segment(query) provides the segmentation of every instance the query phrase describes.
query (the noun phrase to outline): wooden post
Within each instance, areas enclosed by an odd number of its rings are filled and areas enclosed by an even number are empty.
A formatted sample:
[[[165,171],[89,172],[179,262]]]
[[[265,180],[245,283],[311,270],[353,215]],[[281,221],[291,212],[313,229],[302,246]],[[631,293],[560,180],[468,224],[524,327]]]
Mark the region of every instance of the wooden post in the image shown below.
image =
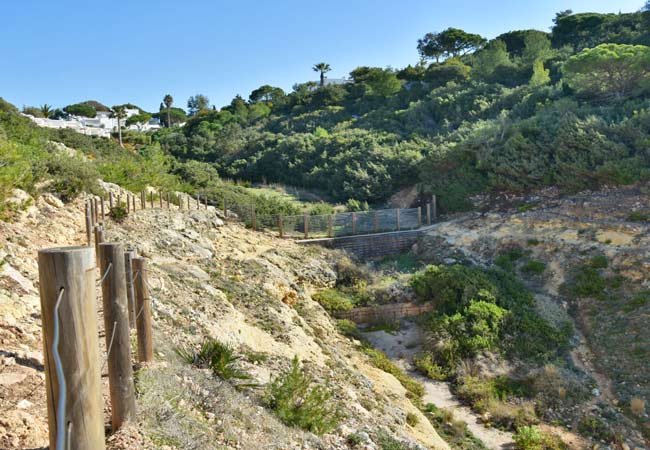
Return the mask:
[[[418,227],[419,229],[422,225],[422,208],[420,207],[418,207],[417,212],[418,223]]]
[[[189,212],[191,208],[190,205],[190,197],[188,194],[186,198],[187,202],[187,209]]]
[[[334,215],[332,214],[331,213],[328,217],[328,237],[331,238],[333,237],[333,221]]]
[[[427,225],[431,225],[431,203],[427,203],[426,207]]]
[[[93,228],[91,216],[91,210],[90,201],[86,201],[85,214],[86,227],[87,245],[91,247],[93,235],[92,237],[93,232]]]
[[[114,204],[113,203],[113,193],[111,190],[109,193],[109,208],[113,208]]]
[[[102,222],[106,221],[105,220],[105,205],[104,198],[103,196],[101,197],[100,198],[101,216]]]
[[[432,217],[434,221],[437,219],[437,197],[438,196],[434,195],[432,197]]]
[[[103,241],[104,243],[104,237],[103,226],[101,225],[95,225],[94,229],[95,247],[95,253],[97,260],[97,265],[99,268],[99,246]]]
[[[136,255],[134,251],[127,251],[124,253],[125,267],[126,289],[127,295],[127,299],[129,318],[129,323],[131,328],[135,329],[135,299],[133,279],[132,260]]]
[[[132,207],[132,209],[135,213],[136,209],[136,197],[135,195],[131,195]]]
[[[379,231],[379,227],[378,212],[379,211],[375,210],[373,216],[373,229],[375,233]]]
[[[89,197],[88,201],[90,213],[90,216],[91,228],[94,227],[95,223],[94,216],[94,203],[91,197],[90,199]]]
[[[197,194],[196,197],[196,209],[199,210],[200,208],[200,194]]]
[[[153,191],[150,191],[150,204],[152,210],[154,207],[154,196]]]
[[[95,259],[92,247],[69,247],[39,250],[38,255],[42,326],[49,432],[49,449],[63,450],[65,443],[57,441],[57,428],[60,436],[67,437],[67,431],[71,430],[71,449],[105,449],[104,423],[95,290]],[[61,394],[65,395],[65,409],[58,411],[61,399]],[[55,331],[58,335],[58,345],[54,348]],[[61,362],[58,373],[57,360]],[[58,323],[55,330],[55,316]]]
[[[132,258],[132,263],[134,283],[136,314],[137,340],[138,344],[138,360],[141,362],[149,362],[153,361],[152,330],[151,323],[151,310],[149,292],[147,284],[147,263],[145,259],[141,257]]]
[[[111,414],[112,432],[118,431],[124,422],[135,420],[135,406],[134,383],[130,352],[129,321],[125,274],[124,248],[122,244],[116,243],[101,243],[100,247],[100,272],[103,277],[102,288],[103,310],[108,363],[109,386],[111,405]]]
[[[159,206],[161,210],[163,207],[163,198],[162,191],[159,190]]]
[[[204,201],[204,206],[207,211],[208,208],[208,200],[207,195],[204,195],[203,199]]]
[[[353,235],[356,234],[356,213],[352,212],[351,218],[352,232]]]
[[[400,209],[398,208],[394,211],[396,211],[396,227],[397,231],[400,231]]]
[[[177,194],[177,201],[179,206],[179,210],[183,210],[183,199],[181,195],[179,194]]]
[[[168,192],[167,191],[166,202],[167,209],[170,209],[170,195],[172,195]]]
[[[130,212],[131,204],[130,194],[127,193],[126,198],[126,210],[128,214]]]
[[[141,209],[146,209],[146,203],[145,192],[143,191],[141,191],[140,197],[141,205]]]
[[[304,238],[307,239],[309,238],[309,216],[306,211],[303,215],[304,233]]]
[[[99,221],[99,206],[97,197],[93,196],[93,210],[94,214],[93,219],[94,219],[94,223],[98,223]]]
[[[251,205],[251,222],[252,230],[255,231],[257,230],[256,216],[255,205]]]
[[[283,238],[283,219],[282,215],[278,215],[278,222],[279,238]]]

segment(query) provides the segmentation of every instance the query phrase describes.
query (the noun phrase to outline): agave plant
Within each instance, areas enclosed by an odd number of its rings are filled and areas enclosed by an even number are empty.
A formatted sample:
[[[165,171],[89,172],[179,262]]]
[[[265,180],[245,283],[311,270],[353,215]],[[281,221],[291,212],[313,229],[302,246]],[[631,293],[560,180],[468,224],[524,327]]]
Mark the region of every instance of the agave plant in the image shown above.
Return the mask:
[[[181,358],[188,363],[200,368],[210,368],[214,374],[225,380],[250,380],[252,377],[244,371],[238,368],[237,364],[241,357],[236,354],[233,348],[214,339],[205,339],[197,350],[185,347],[179,347],[176,351]],[[252,387],[256,385],[249,383],[245,384],[239,383],[236,387],[240,388],[245,387]]]

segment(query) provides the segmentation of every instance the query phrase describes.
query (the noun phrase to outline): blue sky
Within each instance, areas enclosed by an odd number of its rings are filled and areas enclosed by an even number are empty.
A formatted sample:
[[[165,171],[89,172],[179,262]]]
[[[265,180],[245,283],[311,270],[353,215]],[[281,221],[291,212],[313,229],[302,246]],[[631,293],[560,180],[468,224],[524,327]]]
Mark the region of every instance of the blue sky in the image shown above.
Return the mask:
[[[644,0],[550,0],[540,1],[504,0],[417,0],[405,1],[371,0],[284,1],[218,0],[127,0],[108,2],[80,0],[23,0],[3,2],[0,35],[0,96],[19,106],[48,103],[59,107],[82,100],[95,99],[109,105],[130,102],[155,111],[165,93],[171,93],[179,106],[185,107],[188,96],[198,93],[206,94],[217,107],[227,104],[236,93],[248,97],[250,91],[263,84],[277,85],[288,91],[294,83],[317,78],[310,66],[321,61],[331,63],[331,77],[343,77],[359,65],[403,67],[418,60],[415,41],[427,32],[438,31],[450,26],[461,28],[490,38],[508,30],[532,28],[549,30],[556,12],[563,10],[609,12],[630,12],[640,9]]]

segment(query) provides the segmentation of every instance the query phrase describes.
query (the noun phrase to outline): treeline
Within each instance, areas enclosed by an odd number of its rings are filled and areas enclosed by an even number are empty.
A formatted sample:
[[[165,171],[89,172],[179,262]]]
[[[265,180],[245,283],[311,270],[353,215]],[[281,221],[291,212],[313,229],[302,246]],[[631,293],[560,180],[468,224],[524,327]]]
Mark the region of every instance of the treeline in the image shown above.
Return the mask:
[[[650,91],[650,11],[627,14],[576,14],[566,11],[557,14],[551,34],[530,29],[508,32],[492,40],[454,28],[426,35],[416,43],[423,62],[398,70],[361,66],[350,73],[350,82],[329,84],[323,74],[331,67],[323,62],[313,68],[321,73],[321,81],[296,84],[290,94],[268,84],[253,91],[247,100],[239,96],[220,111],[198,102],[185,127],[160,130],[154,137],[166,152],[182,160],[196,160],[210,164],[224,176],[251,181],[273,181],[326,191],[337,202],[352,199],[379,204],[402,187],[418,184],[423,193],[438,193],[444,209],[459,210],[471,207],[470,196],[483,191],[524,191],[554,184],[570,192],[607,183],[629,183],[649,177],[648,133],[650,126],[647,98]]]

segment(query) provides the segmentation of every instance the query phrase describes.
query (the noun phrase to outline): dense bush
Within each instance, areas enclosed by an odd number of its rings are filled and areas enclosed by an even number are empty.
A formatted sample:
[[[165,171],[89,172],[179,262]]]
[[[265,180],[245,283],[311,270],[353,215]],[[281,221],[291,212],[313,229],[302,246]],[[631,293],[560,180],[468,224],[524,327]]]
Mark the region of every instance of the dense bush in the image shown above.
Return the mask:
[[[100,193],[98,182],[99,175],[94,165],[78,158],[61,155],[52,155],[46,159],[45,165],[47,175],[52,181],[48,189],[59,194],[64,201],[71,201],[83,192]]]
[[[560,438],[542,431],[537,426],[524,426],[517,429],[517,433],[513,437],[516,450],[564,450],[569,448],[561,440]]]
[[[280,420],[287,425],[296,426],[317,434],[324,434],[336,428],[342,416],[335,402],[332,398],[332,393],[325,385],[315,384],[313,379],[306,374],[300,367],[297,357],[295,357],[289,370],[272,381],[267,388],[264,399],[266,406],[273,410]]]

